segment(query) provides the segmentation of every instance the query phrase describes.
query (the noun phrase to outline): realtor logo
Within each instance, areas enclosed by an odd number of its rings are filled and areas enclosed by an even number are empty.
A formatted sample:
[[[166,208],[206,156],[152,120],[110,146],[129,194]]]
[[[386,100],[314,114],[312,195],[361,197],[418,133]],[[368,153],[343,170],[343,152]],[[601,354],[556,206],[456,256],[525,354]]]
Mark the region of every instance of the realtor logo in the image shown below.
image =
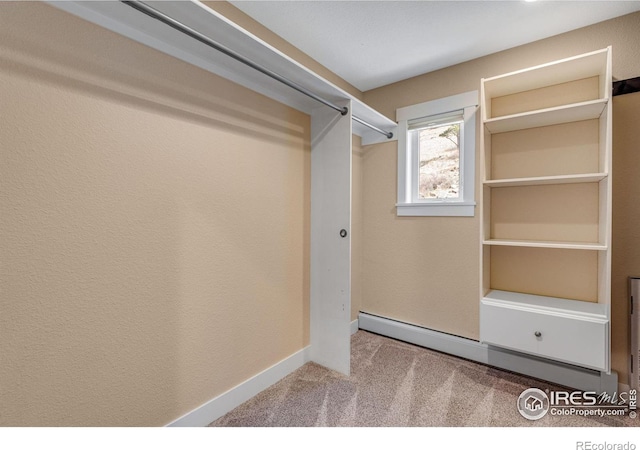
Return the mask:
[[[521,394],[518,398],[517,404],[518,410],[523,417],[529,420],[537,420],[545,416],[549,409],[549,399],[546,393],[539,389],[535,388],[529,388],[521,393]]]

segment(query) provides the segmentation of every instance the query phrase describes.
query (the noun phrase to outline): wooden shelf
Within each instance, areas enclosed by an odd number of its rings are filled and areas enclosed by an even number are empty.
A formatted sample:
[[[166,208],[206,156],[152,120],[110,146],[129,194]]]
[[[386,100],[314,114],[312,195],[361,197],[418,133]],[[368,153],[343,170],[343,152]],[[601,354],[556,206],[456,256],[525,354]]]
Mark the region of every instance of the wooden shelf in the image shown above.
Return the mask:
[[[520,70],[489,78],[482,79],[486,98],[493,98],[508,95],[519,92],[531,90],[594,76],[602,77],[602,84],[607,83],[607,68],[608,48],[600,50]]]
[[[486,129],[491,133],[499,133],[566,123],[599,118],[608,103],[608,99],[598,99],[585,102],[526,112],[512,115],[489,119],[484,122]]]
[[[497,290],[490,290],[482,299],[482,303],[516,309],[529,310],[534,312],[543,311],[559,314],[567,314],[576,315],[606,322],[608,317],[606,305],[599,303],[586,302],[577,300],[553,297],[542,296],[516,292]]]
[[[521,240],[497,239],[489,239],[482,241],[484,245],[506,246],[519,247],[549,248],[583,250],[602,251],[608,250],[608,246],[604,244],[592,242],[579,242],[545,241]]]
[[[585,183],[598,182],[607,177],[607,173],[591,173],[589,174],[582,174],[568,175],[552,176],[508,179],[488,180],[482,184],[493,188],[522,186],[545,185]]]

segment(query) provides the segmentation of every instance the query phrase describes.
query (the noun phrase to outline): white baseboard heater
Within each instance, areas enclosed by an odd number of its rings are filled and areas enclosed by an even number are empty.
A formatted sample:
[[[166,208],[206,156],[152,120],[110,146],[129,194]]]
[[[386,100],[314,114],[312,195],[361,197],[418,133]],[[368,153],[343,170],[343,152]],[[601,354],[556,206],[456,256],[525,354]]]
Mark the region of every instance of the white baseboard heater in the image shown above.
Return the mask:
[[[519,373],[565,386],[585,391],[606,392],[612,394],[619,390],[617,373],[613,371],[609,373],[583,368],[483,344],[477,341],[452,335],[445,333],[366,313],[360,312],[358,319],[358,325],[360,329],[457,356],[491,366]]]
[[[630,312],[630,334],[631,338],[630,347],[630,358],[629,385],[631,389],[639,390],[640,384],[640,277],[629,277],[629,284]]]

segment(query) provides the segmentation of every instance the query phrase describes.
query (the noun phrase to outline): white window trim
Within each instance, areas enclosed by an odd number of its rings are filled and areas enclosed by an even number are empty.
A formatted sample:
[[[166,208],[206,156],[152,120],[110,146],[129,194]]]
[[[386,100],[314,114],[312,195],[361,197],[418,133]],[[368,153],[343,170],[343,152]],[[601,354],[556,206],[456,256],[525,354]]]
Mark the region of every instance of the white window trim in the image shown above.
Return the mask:
[[[478,101],[478,90],[464,93],[432,101],[397,109],[396,116],[398,123],[398,192],[396,208],[398,216],[475,216],[475,188],[476,116]],[[459,110],[464,110],[464,123],[460,159],[460,168],[463,179],[462,199],[433,199],[418,201],[413,201],[412,191],[413,185],[412,164],[408,144],[408,124],[410,120],[449,112]]]

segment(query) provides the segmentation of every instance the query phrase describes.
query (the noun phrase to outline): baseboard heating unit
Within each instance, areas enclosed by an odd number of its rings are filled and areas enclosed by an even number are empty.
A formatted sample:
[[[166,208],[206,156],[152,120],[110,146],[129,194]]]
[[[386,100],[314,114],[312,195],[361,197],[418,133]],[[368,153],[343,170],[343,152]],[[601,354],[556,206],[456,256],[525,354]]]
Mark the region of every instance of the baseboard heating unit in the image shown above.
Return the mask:
[[[477,341],[370,314],[361,311],[358,317],[358,325],[360,329],[457,356],[491,366],[548,381],[564,386],[571,387],[584,391],[607,392],[611,394],[618,391],[618,377],[615,371],[608,373],[579,367],[483,344]]]

